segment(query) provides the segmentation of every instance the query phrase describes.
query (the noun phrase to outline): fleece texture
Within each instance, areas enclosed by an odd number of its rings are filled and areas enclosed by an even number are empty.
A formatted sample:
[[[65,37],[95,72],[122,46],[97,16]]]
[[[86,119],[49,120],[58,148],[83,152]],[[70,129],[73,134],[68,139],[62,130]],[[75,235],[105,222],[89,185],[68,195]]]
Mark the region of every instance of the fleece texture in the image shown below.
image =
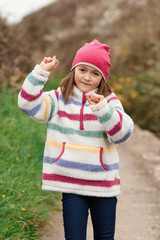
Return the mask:
[[[120,194],[119,159],[119,157],[116,149],[117,145],[127,140],[131,134],[133,129],[133,121],[124,111],[122,105],[114,93],[110,94],[106,99],[98,104],[90,106],[84,94],[75,86],[71,95],[65,103],[60,88],[47,92],[43,92],[43,88],[49,76],[49,73],[41,70],[37,64],[34,69],[26,78],[18,97],[18,105],[22,111],[36,121],[47,124],[47,134],[44,153],[43,166],[42,189],[47,190],[64,192],[90,196],[107,197],[116,196]]]

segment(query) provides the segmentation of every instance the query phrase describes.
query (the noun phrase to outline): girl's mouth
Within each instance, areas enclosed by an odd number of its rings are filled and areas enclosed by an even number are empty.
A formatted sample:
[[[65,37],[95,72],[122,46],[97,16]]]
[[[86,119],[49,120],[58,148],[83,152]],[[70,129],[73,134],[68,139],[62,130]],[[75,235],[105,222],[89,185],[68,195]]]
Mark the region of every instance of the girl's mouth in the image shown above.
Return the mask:
[[[83,84],[89,86],[91,84],[84,82],[80,82]]]

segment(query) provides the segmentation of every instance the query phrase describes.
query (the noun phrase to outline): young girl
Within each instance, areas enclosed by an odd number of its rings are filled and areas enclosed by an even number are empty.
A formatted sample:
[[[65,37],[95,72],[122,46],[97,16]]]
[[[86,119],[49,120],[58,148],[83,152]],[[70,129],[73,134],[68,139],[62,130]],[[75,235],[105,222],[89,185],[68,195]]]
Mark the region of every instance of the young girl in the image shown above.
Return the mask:
[[[21,110],[35,120],[39,122],[47,123],[47,135],[44,154],[43,167],[43,180],[42,189],[62,192],[63,215],[65,234],[65,239],[70,240],[85,240],[88,215],[90,209],[94,232],[94,239],[101,240],[99,239],[114,240],[117,196],[120,194],[119,159],[116,148],[117,144],[121,143],[127,140],[133,129],[133,122],[129,116],[125,113],[120,102],[109,86],[106,82],[109,73],[110,59],[109,47],[95,40],[90,43],[86,43],[83,47],[78,50],[72,64],[71,72],[66,78],[62,80],[58,89],[47,92],[43,92],[43,88],[48,79],[51,70],[53,70],[58,66],[59,62],[55,57],[45,57],[40,65],[36,65],[34,69],[27,77],[19,94],[18,103]]]

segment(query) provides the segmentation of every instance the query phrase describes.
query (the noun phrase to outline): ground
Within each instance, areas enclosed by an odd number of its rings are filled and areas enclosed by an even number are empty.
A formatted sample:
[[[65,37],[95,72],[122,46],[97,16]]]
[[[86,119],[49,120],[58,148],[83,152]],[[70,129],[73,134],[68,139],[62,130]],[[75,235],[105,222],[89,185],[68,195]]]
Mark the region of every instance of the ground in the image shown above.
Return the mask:
[[[136,125],[133,135],[127,142],[120,145],[117,148],[120,155],[121,194],[118,198],[116,228],[115,240],[160,240],[160,234],[160,189],[159,185],[160,181],[160,140],[151,133],[140,129]],[[42,236],[40,240],[64,240],[62,213],[61,212],[55,212],[51,217],[51,221],[48,225],[43,236]],[[93,232],[90,218],[89,217],[87,237],[87,240],[93,239]]]

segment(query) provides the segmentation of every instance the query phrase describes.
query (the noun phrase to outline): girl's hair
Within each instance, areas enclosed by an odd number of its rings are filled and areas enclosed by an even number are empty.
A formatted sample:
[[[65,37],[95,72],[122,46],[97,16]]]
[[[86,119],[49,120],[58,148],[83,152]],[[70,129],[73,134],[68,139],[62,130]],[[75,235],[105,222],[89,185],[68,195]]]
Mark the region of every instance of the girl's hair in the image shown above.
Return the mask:
[[[63,79],[61,80],[60,85],[61,91],[63,95],[64,99],[64,102],[66,102],[72,92],[74,84],[74,79],[75,71],[73,70],[70,74]]]
[[[66,102],[72,92],[74,84],[75,84],[74,79],[75,74],[75,70],[73,69],[71,73],[63,79],[61,80],[60,85],[61,91],[63,95],[64,99],[64,102]],[[98,87],[98,89],[97,94],[104,95],[102,96],[106,97],[112,93],[112,90],[109,84],[104,81],[104,79],[102,79]]]

